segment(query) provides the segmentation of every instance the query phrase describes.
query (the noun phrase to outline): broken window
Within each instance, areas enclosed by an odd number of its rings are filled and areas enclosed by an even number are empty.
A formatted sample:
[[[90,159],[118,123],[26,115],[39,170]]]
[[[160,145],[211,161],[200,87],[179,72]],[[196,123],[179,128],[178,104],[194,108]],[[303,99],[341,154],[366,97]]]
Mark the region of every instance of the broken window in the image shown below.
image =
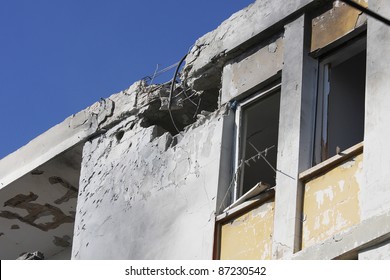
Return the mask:
[[[237,172],[236,185],[233,196],[233,200],[236,201],[251,190],[258,189],[264,189],[263,185],[270,186],[274,186],[275,184],[277,153],[279,113],[280,103],[280,84],[267,90],[258,93],[239,103],[236,112],[236,160],[235,165]]]
[[[364,134],[365,81],[366,71],[366,42],[365,38],[360,38],[353,43],[349,43],[348,46],[331,54],[320,60],[319,69],[319,81],[317,107],[314,164],[317,164],[362,141]]]

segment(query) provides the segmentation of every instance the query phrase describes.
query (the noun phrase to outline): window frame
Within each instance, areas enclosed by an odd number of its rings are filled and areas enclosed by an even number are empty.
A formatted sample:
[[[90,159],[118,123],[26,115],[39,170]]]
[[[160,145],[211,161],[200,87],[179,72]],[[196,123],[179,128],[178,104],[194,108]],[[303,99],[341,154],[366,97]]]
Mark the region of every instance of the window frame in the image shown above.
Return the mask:
[[[341,47],[330,50],[318,58],[318,77],[316,99],[317,97],[316,105],[315,124],[312,166],[317,165],[329,159],[327,145],[329,143],[328,132],[328,128],[329,124],[328,119],[329,107],[328,100],[330,92],[330,70],[333,64],[333,67],[338,65],[357,55],[366,49],[367,39],[365,33],[364,36],[359,36],[347,42]],[[328,143],[325,145],[322,143]]]
[[[243,194],[243,181],[244,177],[240,169],[241,161],[242,161],[241,157],[245,149],[245,143],[243,143],[243,137],[246,127],[243,123],[243,112],[247,106],[249,106],[257,102],[261,102],[261,100],[279,91],[281,94],[281,81],[278,81],[276,84],[258,91],[246,98],[241,101],[237,101],[237,106],[235,112],[235,120],[234,143],[234,152],[233,171],[234,169],[233,178],[233,188],[232,199],[231,204],[235,203],[239,198],[246,194],[252,190],[250,190]],[[279,128],[279,121],[278,123],[278,130]]]

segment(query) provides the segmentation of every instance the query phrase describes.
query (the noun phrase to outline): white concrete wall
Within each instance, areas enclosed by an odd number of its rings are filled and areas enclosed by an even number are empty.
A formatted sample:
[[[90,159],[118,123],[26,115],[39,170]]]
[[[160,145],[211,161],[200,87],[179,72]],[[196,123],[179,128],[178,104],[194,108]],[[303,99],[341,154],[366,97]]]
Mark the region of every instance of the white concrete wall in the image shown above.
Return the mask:
[[[132,121],[124,121],[85,145],[82,166],[72,254],[72,259],[212,259],[215,214],[219,176],[223,117],[219,111],[194,124],[182,135],[173,140],[167,132],[160,137],[157,127],[141,128],[138,123],[131,129]],[[118,131],[125,131],[123,138],[118,141],[116,137]]]
[[[281,171],[276,176],[275,218],[274,223],[273,246],[273,258],[278,259],[294,253],[300,247],[300,228],[301,224],[302,188],[298,179],[299,172],[309,168],[311,163],[315,105],[314,93],[316,86],[316,63],[306,55],[309,45],[304,15],[285,26],[284,43],[284,63],[282,75],[281,103],[280,108],[277,168]]]
[[[366,94],[364,149],[364,174],[365,182],[361,189],[360,202],[361,200],[361,214],[363,220],[383,213],[390,209],[390,179],[389,175],[390,165],[390,151],[389,147],[390,131],[390,127],[389,123],[390,117],[390,67],[389,63],[390,59],[390,27],[374,19],[368,18],[367,53]],[[369,8],[385,17],[390,18],[390,2],[386,0],[369,0]]]
[[[364,156],[363,176],[364,180],[360,194],[361,214],[362,220],[366,220],[373,219],[380,215],[389,211],[390,207],[390,181],[389,177],[390,163],[390,151],[388,148],[388,140],[390,137],[390,128],[389,124],[390,114],[390,82],[389,78],[390,74],[390,27],[372,18],[368,18],[367,51],[366,94],[365,115]],[[390,259],[390,245],[387,243],[369,249],[359,254],[359,259]],[[369,0],[369,8],[387,18],[390,18],[390,2],[386,0]]]

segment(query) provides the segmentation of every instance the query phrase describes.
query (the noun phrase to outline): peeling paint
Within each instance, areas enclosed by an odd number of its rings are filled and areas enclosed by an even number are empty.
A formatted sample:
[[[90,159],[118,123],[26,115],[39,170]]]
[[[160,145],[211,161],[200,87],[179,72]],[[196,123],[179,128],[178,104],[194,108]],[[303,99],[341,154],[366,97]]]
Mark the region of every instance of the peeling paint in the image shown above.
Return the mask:
[[[60,204],[68,201],[73,198],[77,198],[78,190],[78,189],[65,180],[60,177],[54,176],[52,177],[50,177],[49,180],[50,184],[59,184],[68,190],[67,191],[61,198],[60,198],[54,201],[55,204]]]
[[[312,20],[312,32],[311,51],[314,51],[324,47],[347,34],[357,28],[367,23],[367,17],[361,16],[361,12],[343,3],[337,3],[340,1],[335,1],[333,8],[321,15],[317,17]],[[357,0],[354,2],[357,2],[364,7],[368,6],[367,0]]]
[[[363,155],[359,155],[355,157],[329,171],[325,174],[307,182],[305,186],[303,215],[305,218],[303,222],[302,248],[306,248],[320,242],[357,224],[360,222],[360,216],[359,195],[360,187],[358,178],[362,170]]]
[[[60,208],[58,208],[49,204],[44,204],[44,205],[31,202],[37,200],[38,196],[30,191],[30,194],[28,195],[19,194],[12,198],[8,200],[4,203],[4,207],[9,207],[27,210],[28,214],[24,216],[22,216],[16,213],[8,211],[0,211],[0,217],[8,219],[16,219],[24,223],[28,224],[37,228],[43,231],[47,231],[58,227],[64,223],[70,223],[74,222],[74,218],[70,216],[65,215]],[[41,223],[35,223],[38,219],[45,216],[51,216],[53,217],[51,222]]]
[[[236,218],[222,225],[221,234],[221,245],[220,258],[224,260],[229,259],[242,259],[251,260],[260,259],[264,260],[272,258],[272,237],[273,229],[274,207],[274,199],[271,199],[257,208],[252,210],[247,213]]]
[[[273,42],[275,43],[270,43],[272,44],[268,45],[268,52],[273,53],[275,53],[278,47],[277,43]]]
[[[223,104],[252,89],[262,83],[275,76],[283,67],[284,39],[280,34],[280,37],[274,38],[268,44],[258,47],[250,52],[248,52],[230,61],[224,66],[223,73],[221,104]],[[243,73],[247,73],[244,76]]]
[[[186,132],[173,136],[169,133],[161,131],[156,126],[142,127],[139,119],[132,129],[126,126],[127,119],[114,126],[104,133],[86,143],[84,147],[79,192],[72,250],[73,258],[109,259],[114,258],[134,259],[177,258],[195,258],[205,259],[211,255],[214,232],[214,215],[218,184],[218,174],[221,140],[223,109],[206,116],[187,128]],[[124,131],[119,143],[116,136],[118,131]],[[106,243],[115,244],[107,249]],[[201,228],[202,235],[198,235]],[[170,240],[175,240],[174,245]]]
[[[69,235],[65,235],[62,237],[54,236],[53,243],[57,246],[66,248],[71,246],[71,237],[67,236]]]

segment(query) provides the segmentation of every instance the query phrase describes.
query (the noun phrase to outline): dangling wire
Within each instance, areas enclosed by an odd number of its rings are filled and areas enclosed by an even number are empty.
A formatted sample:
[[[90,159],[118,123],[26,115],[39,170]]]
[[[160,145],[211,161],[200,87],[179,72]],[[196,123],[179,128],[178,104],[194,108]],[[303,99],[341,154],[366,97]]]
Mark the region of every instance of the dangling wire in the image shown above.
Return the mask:
[[[254,148],[257,153],[257,154],[246,160],[245,163],[247,164],[252,160],[256,162],[256,157],[257,159],[261,158],[264,160],[275,173],[275,177],[276,177],[276,173],[278,172],[294,180],[296,180],[293,176],[289,175],[273,166],[266,158],[267,154],[269,150],[274,148],[276,146],[274,145],[265,149],[265,150],[261,152],[249,141],[247,142]]]
[[[177,126],[174,120],[171,110],[172,96],[175,89],[175,86],[177,75],[182,64],[186,58],[187,57],[187,53],[180,61],[177,66],[172,80],[170,94],[169,92],[168,108],[169,114],[173,125],[177,132],[180,133],[180,131]]]
[[[157,71],[159,67],[159,65],[157,65],[157,67],[153,75],[151,76],[146,76],[141,79],[147,82],[148,82],[149,79],[149,82],[151,85],[154,79],[155,78],[168,71],[172,69],[178,65],[180,63],[178,62],[175,63],[165,68],[160,70],[161,71]]]
[[[352,7],[368,15],[389,26],[390,26],[390,20],[385,18],[377,13],[367,8],[366,8],[351,0],[339,0]]]

